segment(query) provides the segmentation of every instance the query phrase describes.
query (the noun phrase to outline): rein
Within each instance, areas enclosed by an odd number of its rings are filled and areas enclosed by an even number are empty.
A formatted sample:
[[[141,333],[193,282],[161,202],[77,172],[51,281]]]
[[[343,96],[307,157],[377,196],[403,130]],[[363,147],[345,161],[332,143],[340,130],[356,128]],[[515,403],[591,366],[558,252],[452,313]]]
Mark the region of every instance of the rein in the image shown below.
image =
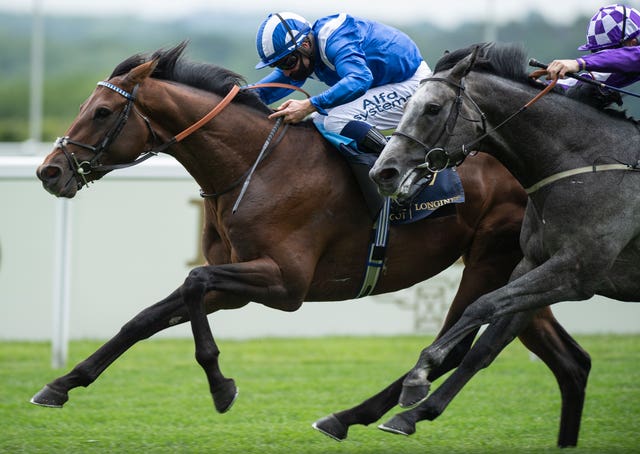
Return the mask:
[[[268,136],[266,141],[261,150],[253,166],[238,179],[224,190],[213,193],[206,193],[200,188],[200,196],[203,198],[216,198],[234,189],[244,181],[240,194],[233,207],[233,214],[237,211],[240,201],[245,193],[253,173],[259,164],[267,157],[271,150],[277,146],[283,138],[286,131],[289,125],[286,124],[280,135],[271,148],[269,148],[270,143],[277,130],[280,126],[282,122],[279,117],[274,127]],[[267,88],[285,88],[302,92],[309,98],[309,93],[299,87],[293,85],[274,82],[269,83],[264,83],[245,86],[244,89]]]
[[[486,116],[474,100],[465,92],[465,86],[464,77],[461,79],[459,84],[447,78],[431,77],[423,80],[422,82],[433,81],[445,83],[457,89],[456,98],[454,102],[455,110],[452,109],[445,123],[445,126],[435,142],[436,144],[446,132],[448,134],[445,142],[442,147],[430,148],[425,144],[412,135],[397,130],[391,134],[404,137],[418,144],[425,150],[425,163],[416,167],[416,169],[427,168],[431,173],[436,173],[446,168],[450,165],[450,161],[449,156],[445,149],[446,145],[453,134],[453,130],[460,114],[462,105],[465,99],[470,101],[480,116],[483,131],[487,136],[486,121]],[[432,168],[429,162],[429,156],[434,152],[443,152],[447,159],[445,165],[440,168]],[[477,122],[478,120],[461,117],[469,122]]]
[[[470,100],[474,108],[480,115],[483,127],[483,134],[470,142],[462,145],[462,150],[463,158],[454,165],[459,165],[468,156],[474,154],[468,148],[475,145],[508,123],[536,102],[553,89],[557,82],[557,77],[552,81],[538,94],[519,109],[510,115],[504,120],[492,129],[487,130],[486,125],[486,117],[476,102],[465,92],[464,76],[458,84],[447,78],[442,78],[434,77],[423,80],[445,83],[458,89],[455,104],[456,108],[455,117],[453,117],[454,112],[452,111],[445,125],[445,127],[436,142],[443,136],[446,130],[449,135],[446,141],[451,137],[452,133],[448,131],[449,127],[450,119],[454,118],[453,126],[455,126],[457,119],[460,115],[460,110],[464,99]],[[437,173],[450,166],[451,162],[449,153],[445,149],[446,143],[441,147],[429,147],[421,141],[409,134],[397,130],[391,135],[396,135],[404,137],[421,146],[425,151],[425,162],[415,167],[415,169],[426,169],[433,173]],[[436,167],[432,165],[429,158],[431,154],[437,152],[443,153],[446,159],[445,163]],[[541,70],[533,73],[528,77],[536,79],[546,72]],[[468,121],[474,121],[476,120],[465,119]]]
[[[486,131],[483,135],[470,142],[467,144],[462,145],[462,149],[465,156],[469,154],[469,153],[467,148],[478,143],[491,134],[509,122],[518,115],[525,111],[528,108],[535,103],[555,87],[559,79],[556,77],[539,93],[519,109],[513,113],[490,131]],[[545,73],[545,71],[534,71],[529,77],[535,80]],[[474,103],[474,105],[478,105]]]
[[[271,82],[267,83],[263,83],[250,85],[243,87],[247,89],[264,88],[284,88],[298,91],[306,95],[307,99],[311,97],[309,93],[303,89],[294,85],[286,84],[284,83]]]
[[[640,98],[640,94],[634,93],[621,88],[606,84],[603,82],[591,78],[585,77],[575,73],[566,73],[565,76],[597,87],[602,89],[614,91],[634,97]],[[546,69],[548,65],[540,62],[533,58],[529,60],[529,65],[535,67]]]

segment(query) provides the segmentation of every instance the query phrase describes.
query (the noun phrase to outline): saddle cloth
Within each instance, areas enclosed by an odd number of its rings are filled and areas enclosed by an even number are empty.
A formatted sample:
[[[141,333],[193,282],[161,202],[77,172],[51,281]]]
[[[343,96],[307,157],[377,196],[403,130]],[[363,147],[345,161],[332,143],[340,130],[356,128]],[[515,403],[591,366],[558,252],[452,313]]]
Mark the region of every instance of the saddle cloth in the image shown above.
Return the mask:
[[[446,169],[434,175],[431,175],[422,188],[413,199],[402,203],[392,202],[389,211],[389,221],[391,225],[407,224],[423,219],[432,215],[436,216],[451,214],[453,210],[441,209],[452,204],[465,202],[464,190],[459,175],[455,169]],[[349,163],[354,171],[354,167],[364,167],[371,169],[376,159],[375,155],[358,152],[355,140],[335,133],[328,132],[319,124],[314,122],[318,130],[330,143],[334,145]],[[377,189],[361,187],[365,185],[375,186],[374,183],[366,178],[357,178],[366,199],[374,197]],[[368,205],[374,204],[367,200]]]

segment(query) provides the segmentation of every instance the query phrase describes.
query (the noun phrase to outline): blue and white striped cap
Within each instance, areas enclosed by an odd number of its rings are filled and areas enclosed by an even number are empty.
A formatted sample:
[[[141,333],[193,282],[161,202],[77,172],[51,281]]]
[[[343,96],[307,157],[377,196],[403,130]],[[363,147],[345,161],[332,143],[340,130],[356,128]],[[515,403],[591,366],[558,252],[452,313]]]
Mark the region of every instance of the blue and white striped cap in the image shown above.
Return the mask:
[[[306,19],[297,14],[289,12],[282,12],[280,13],[272,13],[263,21],[258,30],[256,40],[257,51],[261,60],[255,67],[257,70],[263,68],[276,62],[296,49],[311,30],[311,25]]]
[[[640,32],[640,13],[636,9],[619,4],[612,4],[601,8],[592,18],[587,29],[587,43],[577,48],[580,50],[596,51],[620,45],[622,41],[636,37]]]

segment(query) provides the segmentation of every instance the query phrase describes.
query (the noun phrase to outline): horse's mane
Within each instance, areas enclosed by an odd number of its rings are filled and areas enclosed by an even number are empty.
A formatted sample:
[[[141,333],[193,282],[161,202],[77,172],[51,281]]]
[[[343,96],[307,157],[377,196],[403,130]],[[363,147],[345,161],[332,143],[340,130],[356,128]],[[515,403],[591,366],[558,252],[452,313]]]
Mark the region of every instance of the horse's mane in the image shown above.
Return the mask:
[[[528,76],[525,71],[526,53],[524,48],[521,44],[503,43],[479,43],[447,53],[437,62],[434,71],[435,73],[453,68],[457,63],[469,55],[477,48],[479,48],[476,60],[473,67],[474,70],[485,71],[506,78],[521,82],[528,83]]]
[[[527,53],[523,45],[518,43],[491,43],[474,44],[468,47],[445,53],[436,64],[434,73],[451,69],[460,61],[472,53],[475,49],[479,48],[476,60],[473,66],[473,71],[482,71],[523,83],[540,87],[539,83],[531,80],[526,70],[528,63]],[[565,94],[567,97],[589,105],[615,117],[631,119],[627,116],[625,111],[609,108],[612,103],[618,103],[619,96],[616,92],[604,93],[596,86],[585,84],[579,84],[574,88],[567,90],[557,87],[554,91],[561,94]]]
[[[135,67],[151,60],[157,60],[157,65],[151,77],[164,80],[176,82],[224,96],[229,92],[234,85],[246,85],[246,80],[240,75],[224,68],[211,64],[189,61],[182,56],[188,44],[186,40],[171,48],[157,50],[152,54],[137,54],[130,57],[118,64],[111,74],[110,78],[125,74]],[[244,89],[237,94],[234,100],[265,113],[273,113],[272,109],[263,103],[253,90]]]

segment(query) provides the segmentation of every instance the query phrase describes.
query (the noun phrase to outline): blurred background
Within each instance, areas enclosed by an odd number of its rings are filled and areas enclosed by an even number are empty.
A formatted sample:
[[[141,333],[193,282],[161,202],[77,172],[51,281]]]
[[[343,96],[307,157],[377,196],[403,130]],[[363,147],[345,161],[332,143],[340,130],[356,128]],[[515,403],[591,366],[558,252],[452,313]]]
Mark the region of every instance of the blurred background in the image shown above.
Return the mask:
[[[509,0],[473,0],[416,4],[413,0],[326,1],[311,2],[236,0],[230,2],[193,0],[169,1],[113,0],[95,3],[84,0],[0,0],[0,265],[0,339],[45,339],[62,334],[77,338],[109,338],[129,317],[175,290],[192,267],[199,263],[200,200],[196,183],[173,161],[157,157],[138,167],[114,173],[81,192],[73,201],[58,201],[44,191],[34,175],[35,167],[51,149],[51,143],[66,131],[82,103],[94,89],[97,81],[106,79],[116,65],[131,55],[190,41],[186,57],[223,66],[245,76],[252,83],[267,73],[253,70],[257,57],[254,38],[259,25],[269,12],[291,10],[311,20],[340,11],[371,18],[396,26],[415,40],[432,69],[443,52],[485,41],[521,42],[531,55],[541,61],[579,56],[578,46],[584,42],[589,18],[606,2],[587,0],[516,2]],[[214,332],[224,337],[252,337],[256,336],[436,332],[456,288],[461,268],[459,264],[426,284],[395,294],[328,309],[336,303],[308,304],[295,314],[284,314],[256,306],[215,316]],[[561,303],[553,310],[571,332],[640,332],[640,306],[599,300],[591,304]],[[171,329],[169,335],[189,335],[188,326]],[[627,110],[638,117],[640,111],[627,97]],[[626,4],[638,8],[638,0]]]
[[[193,0],[169,1],[113,0],[106,3],[77,0],[0,0],[0,142],[32,139],[50,141],[63,134],[81,103],[95,87],[95,82],[106,78],[120,61],[133,54],[171,46],[185,39],[191,42],[187,55],[192,59],[214,63],[238,72],[252,82],[267,74],[253,69],[256,62],[255,35],[260,22],[272,11],[293,10],[312,22],[320,16],[342,11],[383,21],[402,29],[417,42],[427,61],[432,67],[443,52],[483,41],[523,42],[532,57],[545,62],[555,58],[572,58],[580,55],[576,48],[584,42],[588,19],[608,1],[579,0],[522,2],[503,0],[470,0],[454,2],[428,2],[418,5],[411,1],[325,1],[311,2],[236,0],[232,2]],[[30,113],[38,116],[41,108],[42,125],[38,126],[38,118],[31,117],[31,132],[29,123]],[[637,0],[627,4],[638,7]]]

